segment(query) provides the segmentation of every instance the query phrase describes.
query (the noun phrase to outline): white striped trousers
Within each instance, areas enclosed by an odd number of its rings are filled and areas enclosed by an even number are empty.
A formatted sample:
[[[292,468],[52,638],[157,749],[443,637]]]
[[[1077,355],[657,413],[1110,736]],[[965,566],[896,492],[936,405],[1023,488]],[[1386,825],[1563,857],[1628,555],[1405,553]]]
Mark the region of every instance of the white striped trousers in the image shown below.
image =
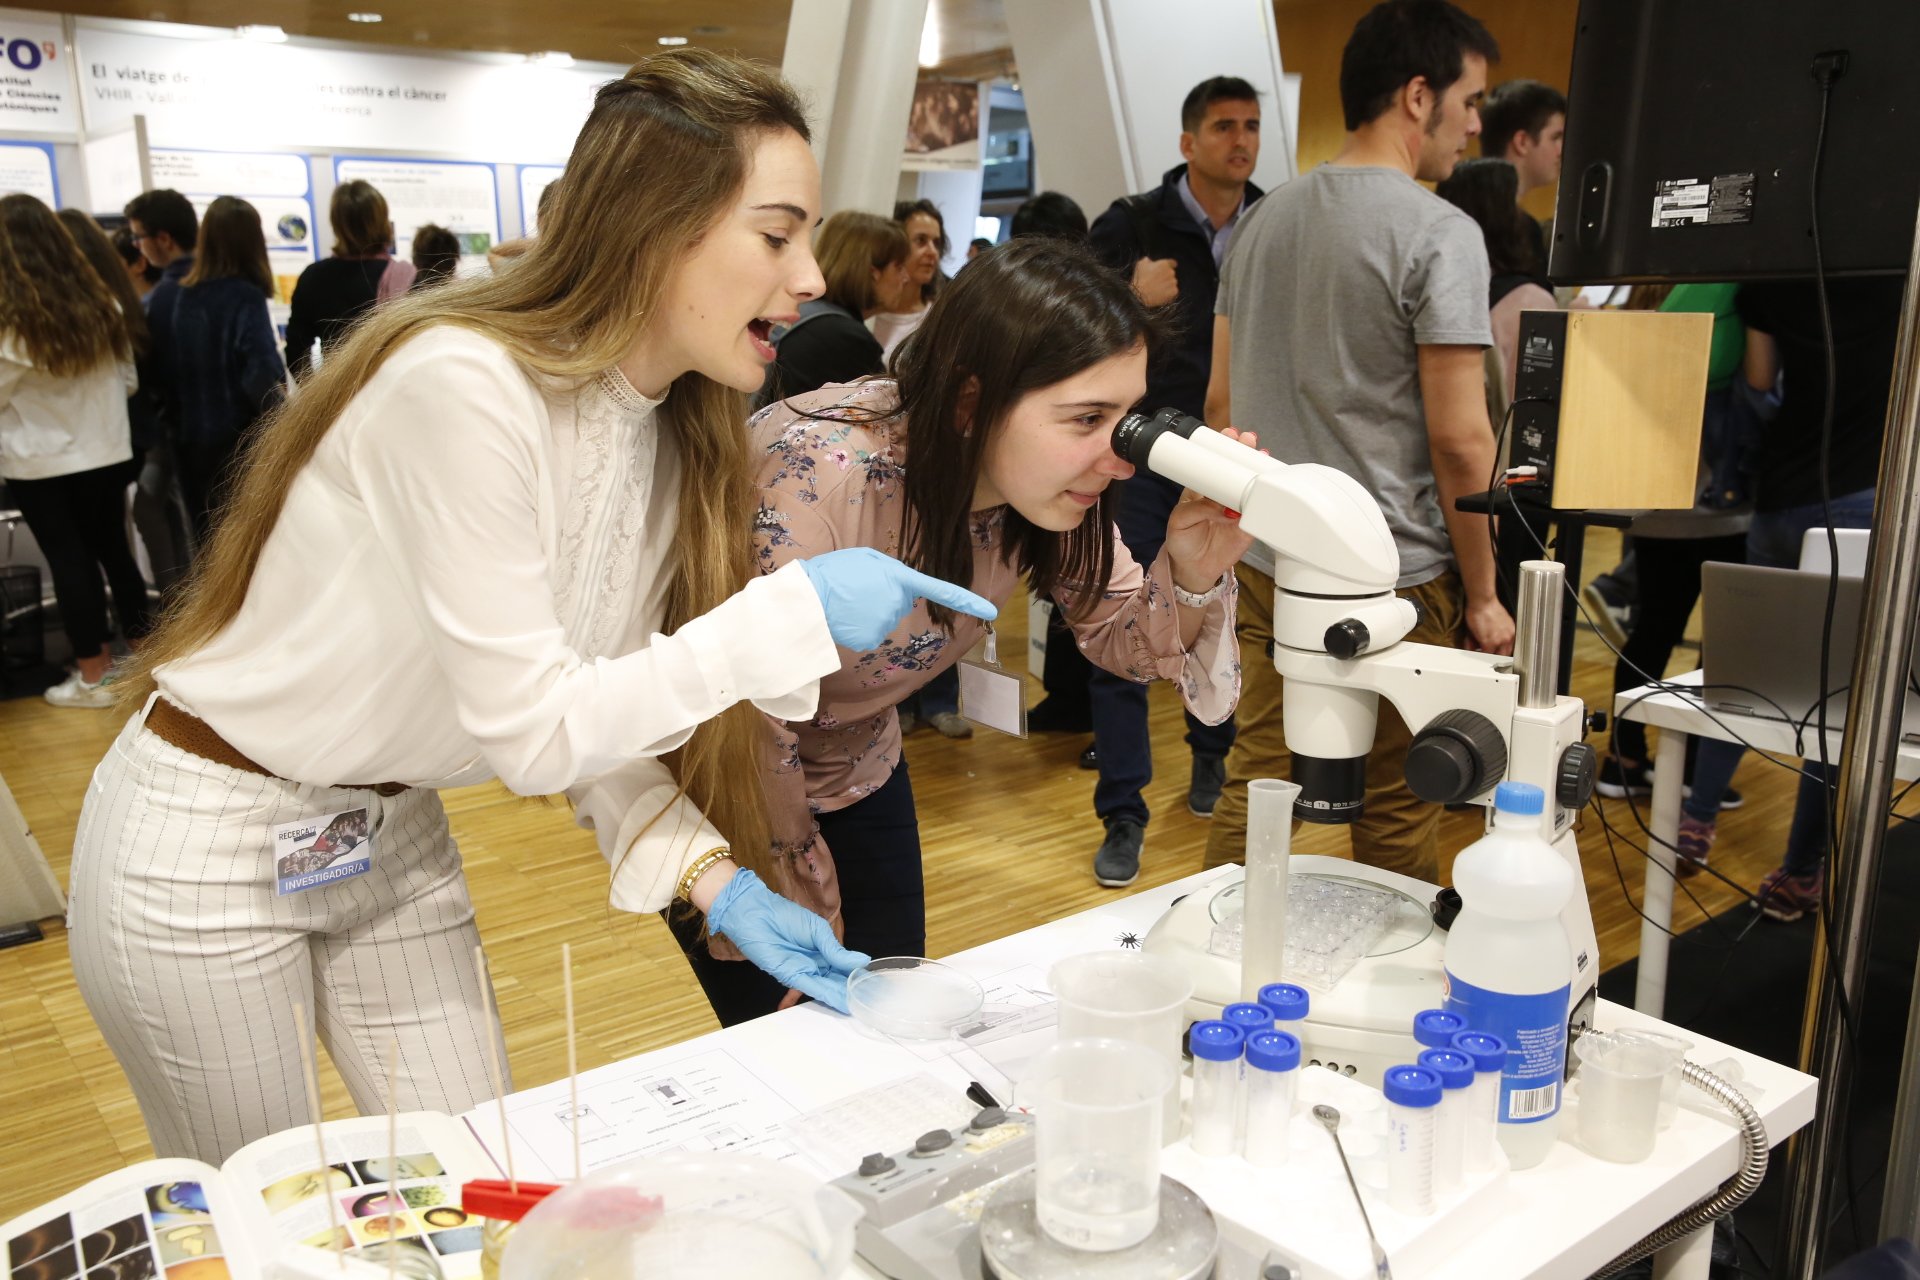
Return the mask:
[[[293,1007],[303,1004],[362,1114],[387,1110],[389,1037],[399,1036],[398,1106],[458,1113],[490,1097],[484,1037],[500,1032],[487,1018],[473,951],[478,935],[457,849],[436,791],[414,788],[385,800],[370,790],[314,787],[237,771],[181,751],[147,731],[136,715],[93,774],[76,836],[69,910],[70,950],[80,991],[131,1082],[158,1155],[220,1162],[242,1145],[309,1120]],[[275,896],[274,826],[362,806],[370,811],[372,867],[364,874],[282,897]]]

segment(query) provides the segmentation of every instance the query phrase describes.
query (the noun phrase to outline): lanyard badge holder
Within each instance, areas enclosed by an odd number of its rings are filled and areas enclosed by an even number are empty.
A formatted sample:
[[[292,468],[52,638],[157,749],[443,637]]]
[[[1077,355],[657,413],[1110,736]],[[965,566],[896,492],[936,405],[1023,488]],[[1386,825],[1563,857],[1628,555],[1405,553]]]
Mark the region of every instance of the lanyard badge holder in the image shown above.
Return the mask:
[[[993,628],[987,626],[983,660],[964,659],[958,665],[960,713],[974,723],[1023,739],[1028,737],[1023,677],[1007,671],[997,662],[997,638]]]

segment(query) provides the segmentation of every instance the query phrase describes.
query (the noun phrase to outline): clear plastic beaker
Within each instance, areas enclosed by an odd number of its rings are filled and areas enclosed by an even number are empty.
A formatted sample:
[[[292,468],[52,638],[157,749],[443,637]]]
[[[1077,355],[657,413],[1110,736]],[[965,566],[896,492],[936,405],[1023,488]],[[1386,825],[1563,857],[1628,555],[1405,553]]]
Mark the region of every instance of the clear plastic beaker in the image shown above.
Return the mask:
[[[1174,961],[1158,956],[1112,950],[1071,956],[1056,963],[1049,972],[1049,982],[1058,1003],[1058,1039],[1109,1038],[1135,1043],[1157,1054],[1172,1072],[1163,1104],[1163,1133],[1165,1142],[1176,1141],[1180,1133],[1178,1081],[1181,1066],[1186,1003],[1194,990],[1191,975]]]
[[[502,1264],[502,1280],[761,1280],[768,1276],[837,1280],[851,1261],[859,1207],[847,1195],[788,1165],[749,1156],[712,1152],[648,1156],[603,1169],[550,1195],[527,1214],[508,1242]]]
[[[1581,1145],[1600,1158],[1623,1163],[1639,1162],[1651,1154],[1655,1139],[1663,1082],[1672,1065],[1673,1056],[1670,1048],[1603,1033],[1588,1032],[1574,1044],[1578,1067],[1578,1120]]]
[[[1647,1029],[1631,1028],[1614,1032],[1616,1038],[1639,1041],[1653,1045],[1671,1054],[1671,1064],[1662,1084],[1659,1114],[1657,1128],[1663,1131],[1671,1127],[1677,1116],[1679,1092],[1683,1083],[1683,1073],[1686,1056],[1695,1046],[1694,1042],[1666,1032]]]
[[[1108,1252],[1132,1246],[1152,1234],[1159,1218],[1163,1099],[1178,1075],[1163,1056],[1135,1043],[1106,1038],[1063,1039],[1041,1057],[1025,1085],[1036,1114],[1036,1214],[1041,1229],[1064,1246],[1092,1252]]]

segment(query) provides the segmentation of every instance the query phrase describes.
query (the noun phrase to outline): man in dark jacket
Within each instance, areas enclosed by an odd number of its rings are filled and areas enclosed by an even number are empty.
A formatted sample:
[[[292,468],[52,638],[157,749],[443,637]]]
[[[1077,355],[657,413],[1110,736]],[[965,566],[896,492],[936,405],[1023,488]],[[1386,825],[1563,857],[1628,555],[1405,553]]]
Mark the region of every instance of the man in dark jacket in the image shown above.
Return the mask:
[[[1175,341],[1151,358],[1144,409],[1171,407],[1201,418],[1211,365],[1213,320],[1219,265],[1241,213],[1263,193],[1249,181],[1260,154],[1260,111],[1257,91],[1244,79],[1221,75],[1198,84],[1183,101],[1180,151],[1186,163],[1169,171],[1158,189],[1116,201],[1091,227],[1092,248],[1114,269],[1128,274],[1137,295],[1151,306],[1170,306],[1179,330]],[[1099,779],[1093,803],[1106,834],[1094,861],[1094,876],[1103,885],[1122,887],[1136,879],[1149,812],[1141,792],[1152,776],[1146,687],[1096,669],[1090,680]],[[1122,484],[1117,525],[1130,554],[1142,565],[1152,564],[1164,542],[1168,515],[1181,496],[1179,485],[1142,470]],[[1233,722],[1208,727],[1187,714],[1187,741],[1193,753],[1188,808],[1198,817],[1210,816],[1224,777],[1224,757],[1233,740]]]

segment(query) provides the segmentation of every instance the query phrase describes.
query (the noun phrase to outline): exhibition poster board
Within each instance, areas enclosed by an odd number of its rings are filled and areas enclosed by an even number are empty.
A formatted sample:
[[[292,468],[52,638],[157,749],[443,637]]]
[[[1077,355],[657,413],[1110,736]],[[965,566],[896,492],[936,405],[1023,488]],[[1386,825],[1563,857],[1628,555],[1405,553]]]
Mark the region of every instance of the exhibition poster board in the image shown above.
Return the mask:
[[[560,178],[564,170],[560,166],[526,165],[519,168],[518,174],[522,230],[524,236],[538,235],[538,204],[541,196],[549,185]]]
[[[493,165],[480,162],[340,156],[334,162],[336,185],[362,179],[371,183],[386,199],[395,230],[395,257],[410,260],[413,232],[423,224],[434,223],[453,231],[461,241],[463,270],[473,269],[502,238],[497,182]]]
[[[60,19],[50,14],[26,14],[0,9],[0,133],[42,133],[71,135],[77,131],[79,115],[74,98]]]
[[[17,193],[33,195],[52,208],[59,208],[60,198],[53,149],[50,144],[29,142],[0,142],[0,196]]]
[[[202,217],[215,198],[224,195],[245,199],[259,212],[276,287],[277,303],[287,304],[300,273],[318,257],[319,238],[326,229],[316,224],[307,156],[287,153],[246,153],[154,148],[149,153],[154,186],[181,191]]]
[[[619,74],[612,66],[563,68],[534,65],[519,59],[476,61],[387,52],[373,47],[317,47],[301,43],[272,44],[235,38],[232,30],[81,18],[75,35],[88,132],[118,132],[142,114],[155,145],[216,145],[229,150],[299,150],[495,157],[515,162],[546,163],[569,152],[599,84]]]
[[[911,106],[902,166],[905,171],[951,170],[978,170],[983,166],[982,147],[985,96],[979,83],[926,80],[917,82]]]

